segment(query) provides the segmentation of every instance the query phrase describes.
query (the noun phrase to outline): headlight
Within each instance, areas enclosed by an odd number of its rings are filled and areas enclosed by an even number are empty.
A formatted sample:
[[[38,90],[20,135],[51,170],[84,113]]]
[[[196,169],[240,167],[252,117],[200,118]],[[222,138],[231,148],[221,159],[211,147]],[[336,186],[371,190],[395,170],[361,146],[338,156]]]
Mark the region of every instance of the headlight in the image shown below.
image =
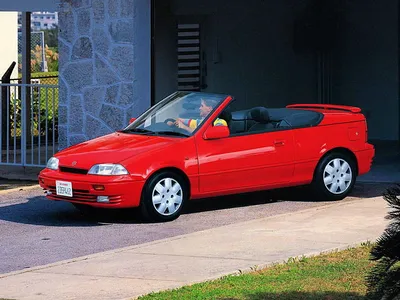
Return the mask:
[[[46,167],[53,170],[57,170],[59,165],[59,159],[55,158],[56,157],[51,157],[48,161]]]
[[[95,165],[89,170],[88,174],[97,175],[125,175],[129,174],[127,170],[121,165],[117,164],[97,164],[99,165]]]

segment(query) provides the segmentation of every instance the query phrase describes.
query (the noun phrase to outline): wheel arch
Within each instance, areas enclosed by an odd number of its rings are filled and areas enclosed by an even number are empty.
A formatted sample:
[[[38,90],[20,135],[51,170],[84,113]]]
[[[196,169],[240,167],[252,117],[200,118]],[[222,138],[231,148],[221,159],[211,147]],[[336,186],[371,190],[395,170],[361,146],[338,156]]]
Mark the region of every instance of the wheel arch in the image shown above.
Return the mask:
[[[322,155],[317,164],[314,171],[313,179],[311,185],[313,192],[313,196],[318,197],[315,199],[321,199],[321,197],[325,199],[332,200],[341,200],[348,196],[355,183],[355,179],[358,175],[359,170],[358,161],[355,154],[351,150],[347,148],[341,147],[337,147],[331,149]],[[348,187],[347,190],[339,194],[334,194],[328,190],[324,183],[323,184],[322,178],[317,175],[324,171],[321,168],[321,163],[328,158],[328,156],[335,153],[344,155],[353,161],[354,166],[355,170],[353,170],[353,177],[354,179]]]
[[[359,167],[358,160],[354,152],[347,148],[341,147],[335,147],[337,148],[333,148],[328,151],[321,157],[320,158],[317,164],[317,167],[323,159],[327,156],[333,153],[340,153],[346,155],[347,155],[351,158],[352,158],[355,164],[355,168],[356,168],[355,172],[357,175],[358,177],[359,171]],[[316,167],[314,171],[314,176],[315,176],[317,169]]]
[[[189,192],[188,198],[192,197],[191,196],[191,185],[190,180],[186,173],[182,170],[180,168],[174,167],[163,167],[159,169],[158,169],[153,172],[146,178],[145,183],[142,190],[142,195],[147,183],[155,176],[163,172],[173,172],[177,174],[182,177],[186,184],[188,189],[188,194]]]

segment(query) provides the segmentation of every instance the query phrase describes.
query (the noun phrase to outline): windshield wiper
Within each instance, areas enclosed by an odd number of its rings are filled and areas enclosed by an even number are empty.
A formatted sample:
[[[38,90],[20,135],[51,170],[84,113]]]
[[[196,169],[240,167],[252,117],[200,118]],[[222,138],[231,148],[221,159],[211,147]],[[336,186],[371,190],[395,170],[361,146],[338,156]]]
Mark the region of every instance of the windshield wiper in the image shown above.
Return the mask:
[[[187,137],[191,136],[183,133],[171,131],[158,131],[153,133],[157,134],[170,135],[177,136],[181,136]]]
[[[140,133],[156,135],[157,134],[167,135],[178,136],[188,137],[191,135],[187,135],[183,133],[171,131],[153,131],[145,129],[137,128],[132,128],[134,129],[129,129],[123,130],[120,132],[127,133]]]
[[[139,128],[134,128],[130,129],[122,130],[122,132],[126,133],[130,132],[141,133],[154,133],[153,131]]]

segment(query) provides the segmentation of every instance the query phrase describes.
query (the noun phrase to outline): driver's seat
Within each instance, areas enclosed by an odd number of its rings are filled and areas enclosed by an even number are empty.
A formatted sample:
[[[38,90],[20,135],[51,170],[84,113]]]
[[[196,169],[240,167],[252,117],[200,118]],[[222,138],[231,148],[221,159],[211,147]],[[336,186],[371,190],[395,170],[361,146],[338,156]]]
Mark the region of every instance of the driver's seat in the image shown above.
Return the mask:
[[[229,128],[229,125],[232,119],[232,115],[230,111],[226,108],[220,113],[221,114],[217,117],[224,120],[227,122]]]

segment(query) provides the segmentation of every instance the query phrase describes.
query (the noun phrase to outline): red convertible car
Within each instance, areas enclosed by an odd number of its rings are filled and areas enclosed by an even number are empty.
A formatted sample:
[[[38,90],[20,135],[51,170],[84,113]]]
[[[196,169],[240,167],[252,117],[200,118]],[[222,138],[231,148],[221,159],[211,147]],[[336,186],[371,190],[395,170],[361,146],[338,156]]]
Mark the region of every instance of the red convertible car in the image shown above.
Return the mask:
[[[236,103],[232,96],[197,92],[176,92],[152,107],[136,119],[132,119],[125,129],[72,146],[55,154],[48,162],[46,168],[40,172],[38,179],[48,199],[69,202],[83,210],[90,207],[117,208],[139,207],[143,216],[152,221],[168,221],[176,219],[180,214],[185,203],[190,199],[209,197],[303,185],[310,185],[312,193],[322,200],[341,200],[350,193],[359,175],[369,172],[375,153],[374,145],[369,144],[366,119],[359,108],[350,106],[315,104],[298,104],[280,108],[253,107],[245,110],[233,110]]]

